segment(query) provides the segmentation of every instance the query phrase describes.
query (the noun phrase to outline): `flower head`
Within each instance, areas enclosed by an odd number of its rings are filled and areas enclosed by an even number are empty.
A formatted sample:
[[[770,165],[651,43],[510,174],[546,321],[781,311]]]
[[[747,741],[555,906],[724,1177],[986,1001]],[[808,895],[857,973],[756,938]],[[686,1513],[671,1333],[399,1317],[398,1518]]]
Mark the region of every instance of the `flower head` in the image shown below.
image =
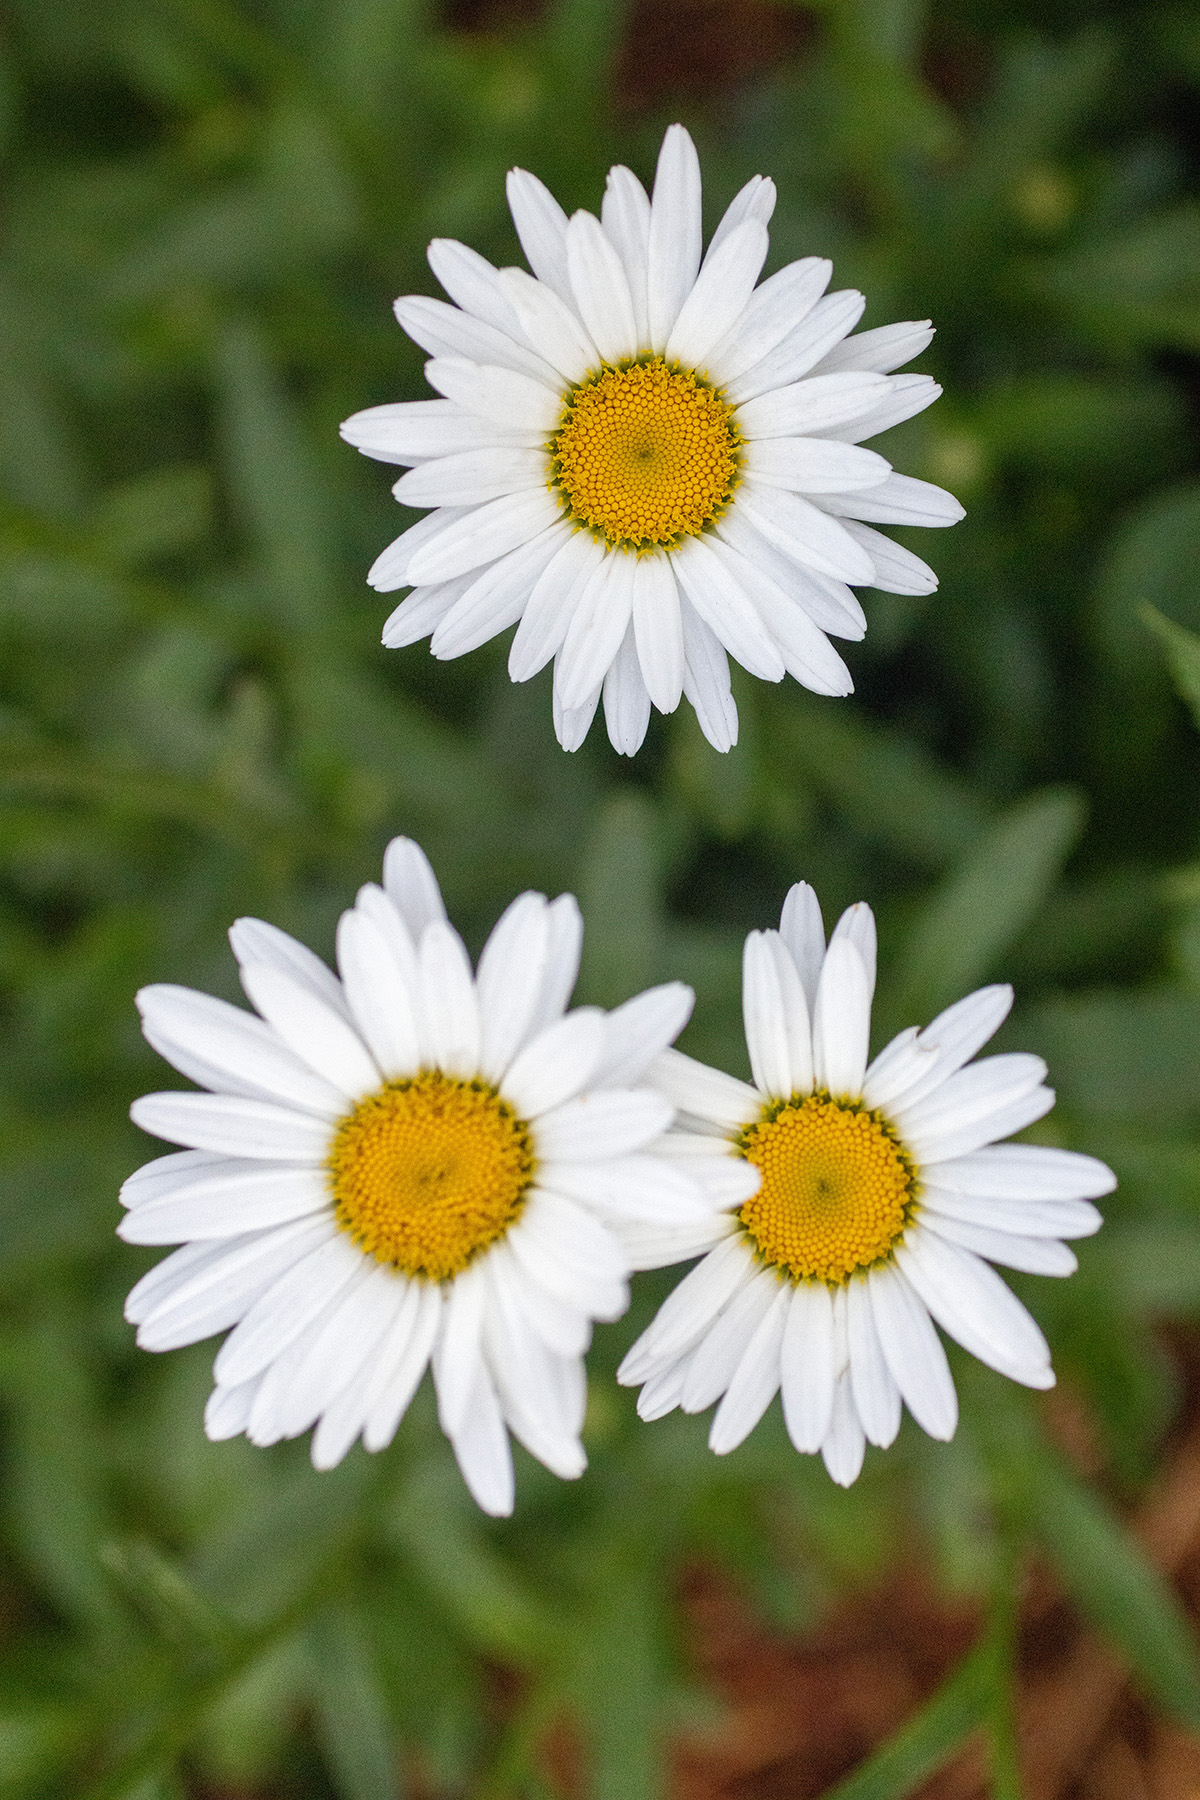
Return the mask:
[[[868,1064],[876,931],[869,907],[853,905],[839,921],[827,948],[816,894],[802,882],[788,894],[778,931],[750,933],[745,946],[743,1003],[753,1087],[668,1049],[651,1070],[651,1079],[679,1110],[683,1129],[666,1141],[683,1166],[699,1169],[724,1156],[730,1188],[724,1207],[680,1233],[676,1259],[707,1250],[626,1357],[619,1379],[642,1386],[638,1412],[653,1419],[678,1406],[695,1413],[719,1400],[709,1439],[713,1451],[728,1453],[748,1435],[780,1389],[787,1431],[798,1451],[820,1452],[833,1479],[849,1486],[861,1468],[865,1441],[886,1447],[899,1429],[902,1400],[929,1435],[948,1440],[956,1428],[958,1400],[935,1323],[991,1367],[1035,1389],[1053,1385],[1050,1353],[1038,1326],[989,1264],[1063,1277],[1077,1266],[1063,1239],[1090,1234],[1102,1221],[1091,1201],[1116,1185],[1110,1169],[1093,1158],[1055,1148],[997,1142],[1042,1117],[1055,1102],[1038,1056],[1009,1053],[972,1061],[1009,1011],[1013,991],[1003,984],[984,988],[947,1009],[923,1030],[907,1029]]]
[[[696,1180],[653,1153],[672,1117],[671,1103],[644,1083],[644,1072],[684,1025],[693,996],[679,983],[652,990],[606,1015],[594,1007],[565,1011],[578,967],[582,926],[574,898],[522,894],[498,921],[474,973],[421,850],[399,838],[386,851],[383,886],[366,885],[337,930],[339,978],[301,944],[261,921],[241,919],[230,934],[253,1013],[181,987],[154,985],[138,995],[146,1037],[175,1067],[209,1091],[152,1094],[134,1103],[133,1119],[147,1131],[187,1148],[144,1166],[124,1184],[122,1238],[143,1245],[183,1244],[135,1285],[125,1308],[144,1348],[165,1351],[225,1331],[205,1420],[208,1436],[269,1444],[316,1426],[311,1453],[318,1468],[336,1464],[359,1435],[371,1451],[388,1444],[431,1361],[441,1420],[472,1494],[491,1513],[511,1511],[514,1481],[507,1429],[561,1477],[583,1471],[584,1356],[593,1320],[619,1317],[628,1302],[627,1278],[643,1235],[696,1223],[707,1207]]]
[[[456,658],[517,623],[508,669],[521,682],[554,660],[554,719],[560,742],[571,751],[584,740],[602,693],[609,735],[617,750],[633,755],[645,736],[651,705],[671,713],[686,694],[710,742],[726,751],[738,735],[726,653],[770,682],[788,673],[819,694],[846,695],[853,684],[828,635],[858,640],[866,628],[854,584],[919,595],[937,587],[932,570],[872,527],[879,523],[950,525],[962,513],[944,491],[900,474],[861,442],[924,409],[941,391],[928,375],[892,373],[929,344],[929,322],[887,326],[850,337],[866,302],[853,290],[826,294],[832,264],[816,256],[792,263],[760,284],[776,188],[757,176],[735,197],[702,255],[700,168],[691,137],[677,124],[664,137],[652,198],[626,167],[610,171],[600,220],[582,210],[569,219],[534,175],[514,169],[507,195],[531,271],[495,268],[462,244],[435,239],[429,262],[453,304],[416,296],[396,301],[399,323],[431,356],[425,372],[441,399],[373,407],[344,422],[342,435],[368,455],[410,468],[392,490],[404,504],[435,509],[380,554],[368,577],[377,590],[413,589],[386,622],[383,643],[396,648],[431,635],[434,656]]]

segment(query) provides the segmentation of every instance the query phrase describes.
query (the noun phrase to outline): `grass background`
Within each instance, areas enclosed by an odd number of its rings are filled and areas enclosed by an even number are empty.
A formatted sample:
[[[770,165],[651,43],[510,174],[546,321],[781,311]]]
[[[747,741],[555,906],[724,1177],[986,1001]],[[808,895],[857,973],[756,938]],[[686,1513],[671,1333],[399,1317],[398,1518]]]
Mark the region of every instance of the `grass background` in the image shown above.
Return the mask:
[[[836,1594],[902,1562],[977,1600],[990,1623],[947,1691],[852,1792],[899,1797],[974,1723],[989,1727],[997,1797],[1014,1800],[1011,1609],[1016,1561],[1032,1543],[1125,1655],[1155,1706],[1200,1729],[1200,1668],[1182,1611],[1119,1521],[1153,1473],[1181,1406],[1181,1372],[1152,1325],[1200,1314],[1200,739],[1170,676],[1200,696],[1194,640],[1149,627],[1144,607],[1199,628],[1200,207],[1192,195],[1200,26],[1187,6],[1071,0],[553,1],[519,8],[361,0],[8,0],[0,52],[0,1005],[1,1794],[14,1800],[174,1800],[203,1795],[393,1800],[404,1793],[542,1800],[557,1791],[537,1748],[548,1721],[571,1720],[592,1800],[655,1800],[669,1738],[703,1713],[674,1594],[689,1561],[722,1567],[769,1623],[803,1631]],[[956,1357],[965,1421],[949,1448],[909,1427],[848,1494],[788,1448],[777,1412],[728,1460],[707,1454],[704,1419],[641,1426],[610,1372],[673,1277],[639,1277],[630,1318],[597,1336],[585,1482],[563,1485],[522,1457],[516,1519],[492,1526],[472,1509],[423,1393],[390,1452],[315,1476],[303,1446],[207,1445],[199,1424],[212,1346],[156,1359],[136,1352],[120,1305],[149,1256],[113,1241],[118,1180],[153,1150],[125,1121],[130,1098],[165,1078],[137,1031],[132,992],[159,979],[235,994],[227,923],[258,912],[330,952],[337,914],[398,830],[423,841],[473,949],[518,888],[578,891],[588,920],[582,995],[605,1004],[671,975],[699,991],[688,1048],[740,1070],[739,945],[804,875],[832,914],[866,896],[881,919],[880,1038],[988,978],[1014,979],[1020,999],[1004,1043],[1046,1052],[1061,1101],[1040,1135],[1109,1157],[1123,1183],[1071,1283],[1018,1279],[1099,1446],[1085,1481],[1057,1448],[1045,1405]],[[610,161],[650,174],[661,128],[680,116],[701,145],[708,223],[756,170],[779,183],[770,266],[817,251],[869,296],[865,325],[933,315],[942,402],[880,444],[904,470],[952,487],[969,511],[953,532],[910,534],[943,583],[927,601],[872,594],[850,702],[736,681],[742,742],[721,759],[682,708],[625,764],[596,729],[574,758],[554,746],[547,679],[512,688],[501,642],[453,665],[378,647],[386,604],[362,577],[401,524],[384,471],[338,443],[337,421],[364,405],[422,394],[421,357],[390,318],[395,293],[433,291],[423,246],[436,233],[515,261],[501,178],[515,161],[537,170],[567,206],[596,205]]]

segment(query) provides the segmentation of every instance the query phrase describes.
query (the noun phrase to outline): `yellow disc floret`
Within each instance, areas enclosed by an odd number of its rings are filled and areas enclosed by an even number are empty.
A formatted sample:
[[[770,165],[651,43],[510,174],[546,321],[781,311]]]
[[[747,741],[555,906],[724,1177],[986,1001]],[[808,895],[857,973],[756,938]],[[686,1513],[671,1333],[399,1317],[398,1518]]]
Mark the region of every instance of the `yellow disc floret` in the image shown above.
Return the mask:
[[[887,1257],[916,1211],[914,1168],[884,1119],[863,1106],[841,1104],[820,1092],[773,1105],[738,1140],[741,1153],[762,1172],[760,1191],[740,1207],[739,1218],[761,1260],[792,1279],[820,1280],[834,1286]]]
[[[360,1101],[338,1126],[327,1162],[337,1222],[366,1253],[412,1276],[440,1282],[459,1274],[481,1252],[502,1237],[520,1215],[533,1172],[533,1156],[527,1128],[491,1086],[432,1071],[390,1082]]]
[[[716,390],[693,372],[673,369],[659,356],[621,368],[606,367],[574,390],[550,447],[555,482],[573,518],[612,545],[635,550],[672,544],[711,525],[727,506],[738,478],[738,438],[730,406]]]

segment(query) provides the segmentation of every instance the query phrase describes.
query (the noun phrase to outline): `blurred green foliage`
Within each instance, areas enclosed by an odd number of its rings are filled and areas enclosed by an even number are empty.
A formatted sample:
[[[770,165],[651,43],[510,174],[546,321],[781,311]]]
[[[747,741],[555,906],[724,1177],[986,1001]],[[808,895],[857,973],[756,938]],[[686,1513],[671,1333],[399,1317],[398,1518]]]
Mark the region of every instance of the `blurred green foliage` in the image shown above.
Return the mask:
[[[668,1736],[697,1714],[673,1594],[686,1557],[720,1562],[774,1623],[793,1626],[918,1543],[939,1580],[977,1595],[993,1624],[948,1687],[843,1791],[847,1800],[899,1797],[978,1724],[990,1729],[998,1792],[1009,1797],[1012,1557],[1033,1541],[1168,1712],[1200,1727],[1200,1673],[1186,1621],[1117,1518],[1152,1470],[1179,1398],[1151,1322],[1200,1310],[1200,742],[1186,706],[1200,697],[1200,480],[1196,477],[1200,230],[1186,120],[1200,84],[1200,30],[1184,6],[1063,0],[824,0],[792,20],[796,50],[733,88],[692,83],[684,40],[648,106],[621,98],[649,12],[614,0],[553,0],[528,15],[380,0],[10,0],[0,54],[4,218],[0,268],[0,1109],[0,1391],[5,1425],[0,1642],[0,1794],[12,1800],[179,1800],[210,1785],[345,1800],[396,1800],[404,1791],[546,1800],[538,1744],[550,1721],[576,1720],[591,1800],[654,1800]],[[862,895],[878,906],[883,942],[880,1031],[920,1020],[972,982],[1010,976],[1020,999],[1005,1042],[1046,1051],[1062,1098],[1042,1135],[1108,1156],[1123,1182],[1072,1283],[1017,1280],[1101,1429],[1104,1479],[1088,1487],[1050,1445],[1041,1404],[958,1358],[965,1423],[949,1448],[910,1430],[844,1494],[768,1420],[727,1462],[708,1455],[703,1419],[639,1426],[611,1371],[671,1277],[640,1279],[630,1318],[598,1336],[586,1481],[567,1487],[523,1459],[514,1522],[483,1522],[461,1487],[424,1396],[389,1452],[316,1476],[301,1446],[207,1445],[200,1426],[210,1346],[157,1359],[135,1352],[121,1298],[149,1259],[113,1243],[118,1180],[151,1150],[124,1121],[129,1100],[164,1077],[137,1034],[133,990],[162,978],[234,994],[225,926],[258,912],[329,952],[337,913],[401,829],[424,842],[473,945],[520,886],[580,892],[588,924],[583,990],[604,1003],[668,975],[698,988],[691,1050],[740,1069],[739,943],[805,875],[832,913]],[[422,250],[435,232],[514,260],[501,177],[514,161],[536,168],[568,206],[595,205],[610,161],[650,173],[661,126],[677,115],[701,142],[710,216],[758,169],[779,182],[772,264],[817,251],[870,296],[866,324],[933,315],[941,403],[892,435],[896,461],[960,494],[968,521],[928,545],[943,585],[928,601],[873,594],[851,702],[741,683],[742,744],[722,760],[684,712],[656,725],[635,765],[618,763],[600,731],[571,759],[553,744],[548,685],[510,686],[500,644],[453,665],[378,648],[384,605],[362,576],[401,524],[382,471],[338,443],[337,421],[364,405],[422,393],[420,356],[390,320],[395,293],[433,290]]]

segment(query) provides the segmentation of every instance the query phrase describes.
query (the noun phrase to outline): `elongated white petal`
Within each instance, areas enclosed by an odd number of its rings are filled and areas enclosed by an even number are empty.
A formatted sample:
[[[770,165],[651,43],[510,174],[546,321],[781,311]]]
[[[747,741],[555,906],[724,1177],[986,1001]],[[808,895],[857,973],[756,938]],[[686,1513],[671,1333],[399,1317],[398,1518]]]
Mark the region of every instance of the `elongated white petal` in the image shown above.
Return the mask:
[[[762,223],[748,218],[736,226],[708,256],[699,275],[683,303],[670,332],[664,354],[669,361],[678,361],[687,366],[704,366],[708,353],[743,314],[765,260],[768,246],[768,234]]]
[[[870,1020],[870,987],[861,956],[855,945],[845,938],[830,943],[821,971],[813,1013],[813,1057],[816,1082],[837,1097],[857,1098],[861,1093],[868,1055]]]
[[[821,371],[866,370],[887,373],[910,361],[927,348],[934,335],[931,321],[905,322],[872,329],[844,339],[822,359]]]
[[[905,595],[922,596],[936,592],[939,580],[930,566],[906,547],[895,543],[885,535],[853,519],[843,517],[842,522],[845,529],[870,557],[874,566],[873,586],[883,591]]]
[[[624,636],[632,611],[635,558],[629,554],[611,551],[594,569],[571,617],[560,653],[561,702],[568,709],[582,705],[600,686]]]
[[[580,1008],[546,1027],[519,1051],[503,1076],[500,1090],[522,1119],[535,1119],[577,1095],[589,1083],[605,1047],[606,1034],[604,1017],[598,1008]]]
[[[447,293],[465,312],[490,324],[508,337],[519,338],[520,328],[510,305],[502,293],[497,269],[477,252],[455,240],[436,238],[429,245],[427,258],[434,275]]]
[[[549,1022],[564,1011],[577,979],[582,945],[583,922],[578,903],[571,894],[563,894],[551,902],[548,911],[550,930],[550,946],[544,979],[538,992],[537,1003],[530,1024],[530,1031]]]
[[[736,744],[738,732],[737,708],[732,696],[728,663],[724,649],[713,632],[686,599],[681,606],[685,661],[683,686],[685,695],[693,707],[703,734],[719,752],[725,753]]]
[[[546,1188],[600,1211],[611,1222],[626,1218],[656,1223],[682,1222],[688,1226],[708,1217],[712,1209],[707,1194],[689,1171],[656,1155],[619,1156],[596,1163],[557,1161],[540,1169],[539,1180]]]
[[[748,219],[753,219],[765,227],[769,225],[776,205],[777,195],[775,184],[770,178],[755,174],[738,192],[727,207],[714,232],[703,262],[708,262],[734,229]]]
[[[214,1090],[246,1097],[278,1100],[325,1117],[334,1117],[344,1110],[344,1094],[296,1057],[271,1028],[252,1015],[221,1000],[185,988],[161,984],[142,989],[136,997],[146,1039],[184,1075]]]
[[[568,534],[532,588],[511,647],[508,666],[511,680],[521,683],[538,673],[560,650],[587,586],[607,555],[605,549],[586,532],[578,531]]]
[[[475,577],[473,572],[446,583],[435,584],[413,590],[389,615],[382,629],[381,642],[385,648],[404,648],[430,636]]]
[[[659,711],[669,714],[678,706],[683,690],[685,658],[682,620],[678,591],[670,560],[666,555],[637,557],[634,568],[632,619],[637,654],[648,695]]]
[[[250,1304],[290,1267],[333,1235],[335,1228],[327,1218],[306,1218],[285,1226],[250,1233],[220,1242],[191,1244],[173,1253],[137,1283],[126,1301],[126,1317],[137,1326],[139,1347],[161,1352],[200,1340],[237,1322]]]
[[[518,269],[508,269],[501,272],[501,285],[529,339],[539,347],[561,382],[573,385],[598,368],[601,358],[598,348],[575,310],[549,286]],[[559,412],[565,406],[566,393],[560,389]]]
[[[530,891],[511,903],[492,931],[480,957],[476,981],[481,1030],[480,1073],[498,1082],[528,1035],[549,956],[550,928],[546,897]]]
[[[801,1282],[792,1290],[781,1346],[782,1405],[786,1427],[794,1448],[803,1453],[816,1453],[826,1438],[831,1422],[835,1381],[833,1311],[829,1290],[823,1283]]]
[[[922,1045],[917,1028],[912,1027],[899,1034],[874,1060],[868,1068],[863,1085],[863,1097],[870,1108],[890,1111],[927,1082],[937,1082],[940,1055],[935,1047]]]
[[[576,308],[602,358],[612,364],[637,354],[639,329],[629,282],[619,251],[594,216],[582,210],[574,214],[567,228],[567,259],[570,282]]]
[[[647,309],[647,260],[650,214],[650,202],[641,183],[628,168],[618,164],[609,170],[601,215],[602,227],[619,254],[626,276],[635,318],[637,349],[649,349],[649,329]]]
[[[851,1487],[861,1470],[865,1447],[865,1438],[852,1395],[848,1370],[840,1376],[835,1385],[829,1430],[821,1446],[821,1454],[830,1477],[840,1486]]]
[[[1076,1271],[1078,1264],[1075,1254],[1066,1245],[1047,1235],[1037,1236],[995,1228],[991,1225],[952,1218],[931,1211],[923,1217],[925,1228],[951,1243],[959,1245],[990,1261],[1025,1272],[1058,1277],[1069,1276]]]
[[[544,435],[553,429],[561,414],[563,403],[561,390],[523,374],[460,358],[434,358],[427,362],[425,372],[431,386],[469,413],[502,426],[513,426]]]
[[[479,1011],[469,959],[459,936],[448,923],[438,920],[425,926],[418,952],[423,1017],[437,1066],[449,1073],[468,1078],[478,1070],[480,1043]]]
[[[810,434],[864,415],[891,391],[888,378],[858,372],[813,377],[765,392],[761,397],[742,403],[735,414],[739,429],[747,440],[789,438]]]
[[[688,538],[670,555],[674,572],[695,611],[729,653],[752,673],[768,681],[780,681],[785,673],[784,660],[760,616],[731,569],[701,537]]]
[[[410,337],[432,355],[449,355],[516,370],[548,383],[553,382],[554,372],[546,357],[511,333],[442,301],[423,296],[407,296],[395,300],[394,311],[398,321]]]
[[[957,523],[964,515],[964,509],[954,496],[934,485],[914,478],[893,473],[883,482],[869,489],[840,495],[822,494],[818,503],[827,510],[865,521],[943,527]]]
[[[734,1296],[690,1356],[678,1403],[684,1412],[695,1413],[704,1410],[721,1397],[729,1386],[755,1332],[774,1304],[780,1292],[780,1283],[772,1271],[764,1269],[757,1272]]]
[[[828,352],[859,320],[865,307],[864,295],[853,290],[842,290],[819,299],[776,347],[743,375],[728,385],[729,398],[739,404],[773,389],[788,386],[809,375]]]
[[[129,1111],[134,1124],[153,1135],[190,1147],[257,1159],[310,1163],[322,1163],[329,1148],[330,1126],[327,1121],[263,1101],[201,1093],[165,1092],[140,1097]]]
[[[485,1287],[482,1265],[477,1261],[455,1278],[448,1291],[439,1333],[432,1353],[434,1380],[437,1393],[439,1419],[443,1429],[452,1439],[464,1427],[481,1364],[481,1356]]]
[[[543,441],[544,433],[482,418],[447,400],[391,403],[366,409],[349,417],[340,427],[341,436],[364,454],[381,461],[399,465],[418,464],[430,459],[502,446],[534,449]]]
[[[708,1121],[726,1131],[736,1131],[756,1118],[763,1108],[762,1096],[751,1086],[673,1049],[668,1049],[652,1064],[648,1074],[649,1082],[680,1111]]]
[[[538,485],[548,477],[549,465],[545,450],[510,446],[479,448],[428,460],[409,470],[393,487],[394,497],[402,504],[414,507],[450,505],[475,505]]]
[[[546,1161],[578,1161],[598,1157],[621,1155],[641,1149],[670,1125],[674,1110],[662,1096],[639,1089],[629,1090],[605,1089],[580,1096],[542,1115],[537,1122],[536,1137],[537,1154]]]
[[[222,1345],[214,1362],[214,1376],[223,1383],[235,1384],[259,1374],[363,1270],[363,1255],[342,1232],[336,1231],[283,1273],[252,1305]]]
[[[831,493],[860,488],[868,490],[884,482],[892,467],[882,456],[857,446],[809,436],[763,438],[749,443],[745,453],[745,469],[759,481],[789,490],[810,493]],[[491,497],[485,493],[459,493],[447,484],[433,504]],[[398,487],[414,484],[419,488],[427,470],[438,465],[426,465],[404,477]],[[519,483],[512,481],[509,488],[496,491],[510,491]]]
[[[793,1090],[788,1024],[777,964],[765,933],[751,932],[745,942],[743,958],[743,1020],[754,1080],[760,1092],[772,1099],[788,1098]]]
[[[901,1413],[900,1393],[885,1359],[876,1328],[866,1280],[859,1278],[850,1281],[845,1289],[851,1392],[867,1441],[885,1448],[893,1442],[899,1428]]]
[[[255,964],[261,963],[284,970],[303,983],[319,998],[348,1017],[349,1010],[339,982],[325,963],[303,944],[267,922],[252,918],[239,918],[229,930],[230,945],[242,971]]]
[[[391,840],[385,852],[383,866],[383,887],[415,945],[429,923],[446,918],[445,908],[434,872],[423,850],[411,838],[398,837]]]
[[[682,982],[671,982],[645,991],[607,1014],[606,1049],[593,1076],[593,1085],[629,1086],[643,1079],[652,1063],[672,1044],[690,1017],[695,998],[693,990]]]
[[[1046,1389],[1055,1383],[1047,1344],[1031,1316],[992,1269],[974,1254],[919,1228],[908,1233],[894,1253],[900,1268],[936,1321],[968,1351],[1003,1374],[1027,1386]]]
[[[409,564],[409,578],[416,583],[445,581],[491,561],[536,537],[559,519],[561,510],[555,495],[542,485],[489,502],[450,522],[414,554]]]
[[[380,1072],[352,1024],[288,972],[262,964],[251,964],[243,971],[243,982],[254,1004],[294,1054],[350,1100],[355,1100],[380,1086]]]
[[[619,755],[634,756],[645,739],[651,712],[651,700],[641,673],[631,618],[621,643],[604,679],[603,690],[606,726],[611,744]]]
[[[714,534],[716,543],[724,542],[754,568],[761,580],[756,585],[756,602],[767,617],[769,611],[775,629],[779,603],[777,594],[770,610],[758,595],[764,579],[802,610],[822,632],[858,642],[865,634],[867,619],[851,587],[798,562],[775,547],[750,523],[744,511],[734,507],[722,517]],[[843,528],[852,536],[865,528],[843,520]]]
[[[800,881],[788,891],[781,914],[780,934],[792,957],[811,1009],[815,1003],[819,979],[826,949],[824,928],[819,899],[810,884]]]
[[[712,554],[724,565],[734,583],[752,604],[764,629],[773,640],[787,672],[811,690],[828,695],[843,695],[852,691],[853,683],[843,660],[805,610],[802,602],[786,591],[753,559],[740,553],[718,535],[709,540]],[[793,569],[789,587],[795,586]]]
[[[651,203],[647,255],[648,322],[651,347],[662,349],[699,271],[702,233],[701,212],[701,181],[699,163],[693,142],[683,126],[673,124],[665,135],[659,155]]]
[[[755,290],[735,325],[710,349],[708,365],[713,379],[724,386],[752,369],[798,325],[827,287],[833,266],[826,258],[810,257],[794,262],[767,279]]]
[[[846,582],[870,583],[874,573],[869,557],[837,521],[803,496],[776,488],[761,487],[748,478],[739,491],[739,503],[750,521],[764,537],[790,559]],[[450,532],[462,530],[463,524],[446,528]],[[431,554],[428,550],[420,552],[416,561]],[[506,505],[510,502],[496,502],[492,505]]]
[[[999,1144],[937,1165],[935,1181],[940,1189],[966,1194],[1017,1200],[1066,1200],[1098,1198],[1112,1191],[1117,1184],[1113,1172],[1099,1159],[1072,1151],[1033,1145]]]
[[[509,172],[506,183],[507,197],[519,240],[534,275],[564,300],[571,298],[566,259],[566,214],[543,183],[527,171],[517,168]]]
[[[511,1451],[498,1398],[485,1366],[480,1359],[475,1370],[475,1382],[464,1407],[462,1424],[451,1440],[460,1471],[477,1504],[491,1516],[506,1517],[512,1513],[515,1492]]]
[[[926,1179],[921,1182],[922,1214],[1010,1233],[1037,1238],[1072,1238],[1093,1235],[1103,1223],[1101,1214],[1089,1200],[1078,1198],[1063,1199],[1005,1198],[982,1194],[954,1192]]]
[[[945,1442],[953,1437],[958,1421],[957,1396],[945,1353],[926,1308],[894,1263],[872,1270],[865,1282],[882,1350],[895,1383],[915,1420],[931,1436]]]
[[[838,919],[830,938],[831,945],[844,939],[853,944],[859,953],[867,980],[869,1004],[874,995],[877,967],[877,933],[872,909],[864,902],[857,902],[848,907]]]
[[[709,1436],[709,1446],[715,1454],[726,1454],[739,1445],[759,1421],[780,1387],[780,1349],[789,1293],[783,1286],[778,1286],[771,1307],[754,1332],[714,1417]]]
[[[925,375],[898,375],[891,378],[891,392],[868,412],[849,424],[829,428],[829,436],[848,444],[859,444],[917,415],[939,398],[942,392],[940,385]]]
[[[415,1074],[422,1064],[421,1039],[413,977],[416,968],[399,963],[379,924],[367,912],[356,909],[344,914],[339,924],[337,941],[339,966],[356,1021],[382,1075],[388,1079]]]
[[[434,631],[431,646],[433,656],[448,660],[466,654],[513,624],[522,616],[533,586],[567,537],[567,526],[557,521],[527,542],[517,546],[479,575],[468,587]]]
[[[442,1318],[444,1304],[440,1289],[430,1284],[410,1283],[410,1303],[396,1320],[382,1348],[367,1392],[363,1442],[368,1451],[378,1451],[391,1441],[427,1367]]]
[[[227,1169],[210,1172],[174,1192],[131,1210],[117,1228],[125,1242],[159,1245],[223,1238],[285,1223],[323,1211],[330,1206],[329,1184],[323,1172],[312,1168],[229,1163]]]

